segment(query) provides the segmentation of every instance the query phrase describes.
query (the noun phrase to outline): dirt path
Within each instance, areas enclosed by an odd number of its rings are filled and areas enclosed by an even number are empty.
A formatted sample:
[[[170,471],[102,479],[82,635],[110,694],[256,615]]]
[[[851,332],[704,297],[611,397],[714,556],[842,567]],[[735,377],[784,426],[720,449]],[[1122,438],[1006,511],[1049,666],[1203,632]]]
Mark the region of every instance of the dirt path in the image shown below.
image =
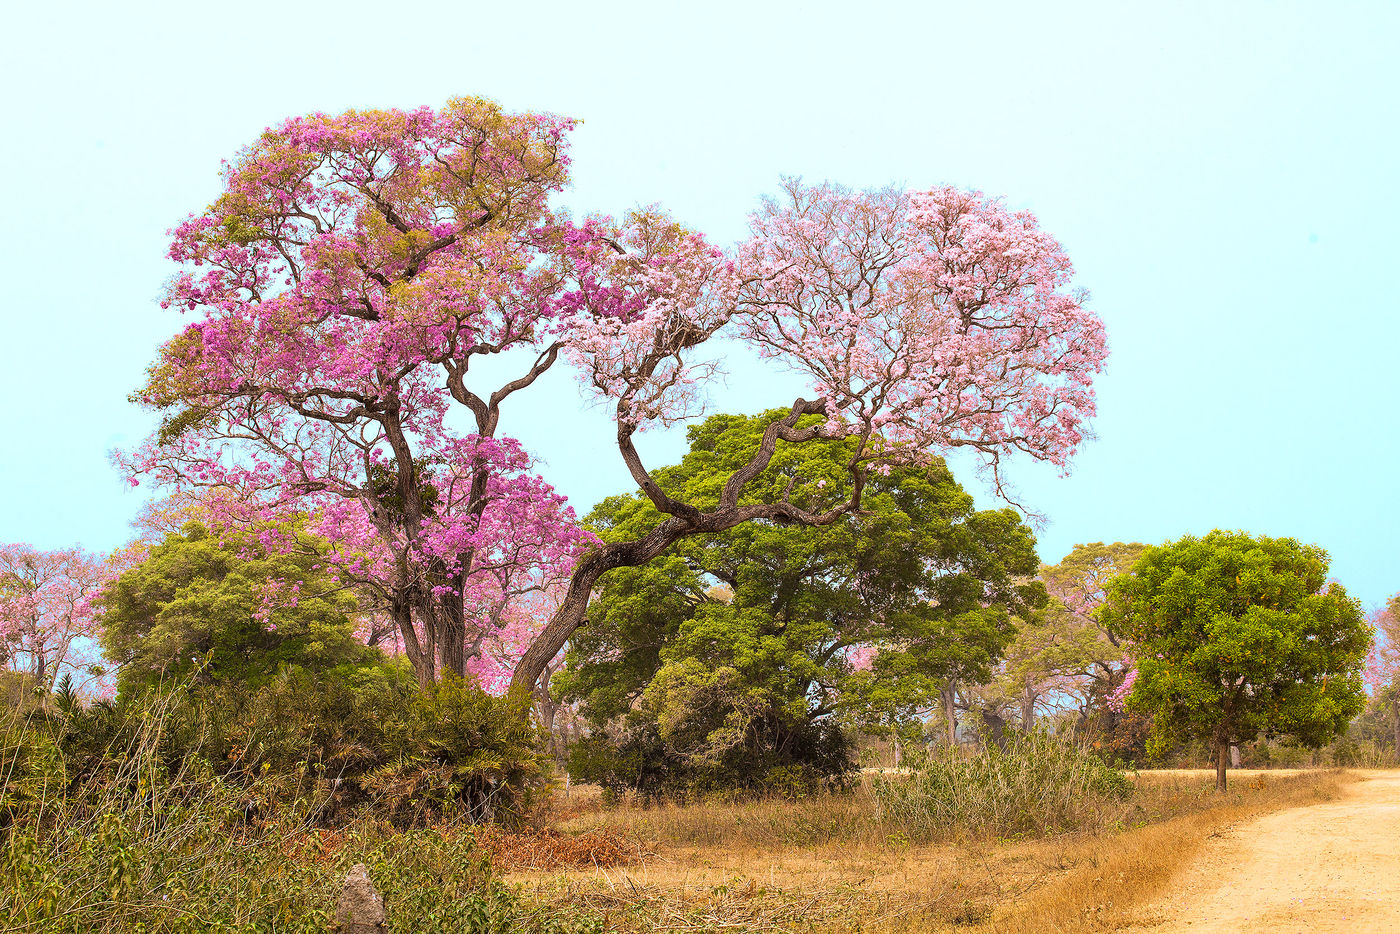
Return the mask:
[[[1385,932],[1400,932],[1400,771],[1365,772],[1363,780],[1346,786],[1336,801],[1279,812],[1238,827],[1208,842],[1204,851],[1174,881],[1170,896],[1144,910],[1134,931],[1155,934],[1218,932],[1303,932],[1307,934]]]

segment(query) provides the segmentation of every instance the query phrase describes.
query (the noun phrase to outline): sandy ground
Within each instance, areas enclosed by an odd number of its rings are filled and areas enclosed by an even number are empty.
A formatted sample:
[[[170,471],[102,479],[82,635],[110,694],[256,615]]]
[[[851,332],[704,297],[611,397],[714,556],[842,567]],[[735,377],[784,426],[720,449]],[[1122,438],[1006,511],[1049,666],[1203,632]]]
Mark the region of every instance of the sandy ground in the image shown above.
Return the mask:
[[[1155,934],[1218,932],[1303,932],[1307,934],[1400,932],[1400,771],[1363,772],[1363,780],[1346,786],[1336,801],[1282,811],[1232,829],[1208,841],[1203,853],[1181,872],[1168,897],[1144,910],[1134,931]]]

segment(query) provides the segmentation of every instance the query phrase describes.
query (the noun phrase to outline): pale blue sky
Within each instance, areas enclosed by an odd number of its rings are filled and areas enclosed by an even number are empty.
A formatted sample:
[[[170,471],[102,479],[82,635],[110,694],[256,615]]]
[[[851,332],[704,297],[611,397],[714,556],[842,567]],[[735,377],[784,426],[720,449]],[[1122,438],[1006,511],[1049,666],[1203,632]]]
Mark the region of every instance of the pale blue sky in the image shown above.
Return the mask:
[[[1108,328],[1114,354],[1101,381],[1097,433],[1066,480],[1027,464],[1015,470],[1023,500],[1047,516],[1040,553],[1054,561],[1078,540],[1160,540],[1219,526],[1319,542],[1334,555],[1333,573],[1369,605],[1399,589],[1396,382],[1391,367],[1400,334],[1395,280],[1400,198],[1397,174],[1400,2],[1214,3],[654,3],[414,4],[410,15],[383,3],[27,4],[7,12],[3,82],[8,143],[0,149],[3,364],[0,381],[0,539],[107,549],[124,541],[140,501],[106,463],[109,449],[141,440],[152,420],[126,402],[158,344],[180,321],[155,305],[166,275],[165,228],[216,196],[218,164],[270,123],[303,111],[441,103],[452,94],[490,95],[509,107],[579,116],[571,206],[614,212],[655,201],[726,244],[743,235],[746,212],[787,173],[857,185],[950,183],[982,189],[1033,210],[1064,243]],[[530,410],[507,415],[546,463],[545,474],[581,508],[627,486],[601,412],[579,409],[571,382],[559,376]],[[738,359],[715,410],[751,410],[792,400],[794,381]],[[675,435],[648,439],[654,463],[672,461],[681,448]],[[959,475],[990,504],[972,472]]]

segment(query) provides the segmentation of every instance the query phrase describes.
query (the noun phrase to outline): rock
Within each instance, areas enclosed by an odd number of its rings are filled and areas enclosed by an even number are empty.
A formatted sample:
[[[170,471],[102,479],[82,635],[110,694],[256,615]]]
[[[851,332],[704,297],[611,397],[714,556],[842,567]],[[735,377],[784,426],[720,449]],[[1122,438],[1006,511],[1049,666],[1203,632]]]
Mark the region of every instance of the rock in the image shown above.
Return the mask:
[[[356,864],[346,877],[336,908],[334,930],[339,934],[384,934],[387,930],[383,899],[373,887],[366,867],[362,864]]]

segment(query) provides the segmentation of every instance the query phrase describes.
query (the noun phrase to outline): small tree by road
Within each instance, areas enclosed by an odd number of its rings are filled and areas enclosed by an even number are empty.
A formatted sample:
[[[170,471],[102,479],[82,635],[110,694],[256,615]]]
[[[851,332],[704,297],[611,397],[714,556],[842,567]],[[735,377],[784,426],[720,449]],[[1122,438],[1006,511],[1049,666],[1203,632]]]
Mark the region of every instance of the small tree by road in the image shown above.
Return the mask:
[[[1360,669],[1371,640],[1359,603],[1327,576],[1329,558],[1324,549],[1288,538],[1271,538],[1217,530],[1201,538],[1191,536],[1147,550],[1130,571],[1113,582],[1104,618],[1118,637],[1132,642],[1137,676],[1125,705],[1153,716],[1155,744],[1182,738],[1200,738],[1216,749],[1216,791],[1225,791],[1230,744],[1260,734],[1289,734],[1308,746],[1318,747],[1342,732],[1365,703]]]

